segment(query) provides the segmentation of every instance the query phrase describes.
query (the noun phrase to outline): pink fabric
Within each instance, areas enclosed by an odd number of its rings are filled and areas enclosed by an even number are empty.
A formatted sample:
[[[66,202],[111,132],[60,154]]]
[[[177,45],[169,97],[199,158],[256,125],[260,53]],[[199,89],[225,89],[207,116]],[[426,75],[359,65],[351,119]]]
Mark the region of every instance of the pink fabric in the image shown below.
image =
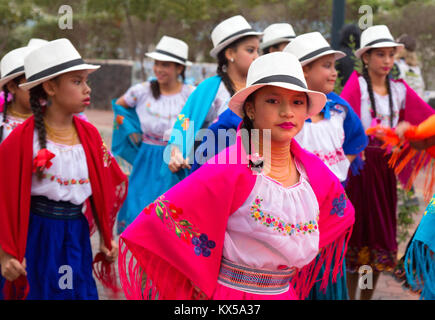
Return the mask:
[[[158,293],[158,299],[195,299],[195,286],[208,298],[214,297],[219,272],[226,226],[228,217],[245,202],[255,183],[256,177],[248,167],[240,136],[238,136],[236,144],[223,151],[208,163],[169,190],[155,202],[143,210],[135,221],[120,236],[119,272],[122,285],[127,298],[132,299],[155,298]],[[319,221],[321,258],[318,263],[313,262],[301,269],[292,282],[296,289],[297,296],[302,299],[306,297],[315,281],[322,264],[326,262],[328,271],[334,255],[330,253],[337,248],[341,251],[346,245],[354,220],[354,209],[350,202],[345,200],[341,211],[335,215],[334,202],[341,195],[345,196],[344,190],[335,175],[314,155],[304,150],[293,140],[291,146],[291,153],[300,161],[307,171],[308,178],[318,200],[320,211]],[[196,255],[191,238],[186,230],[205,235],[216,244],[208,257]],[[238,159],[237,164],[213,164],[224,152],[232,159]],[[333,275],[335,280],[342,263],[342,257],[338,257]],[[322,281],[323,286],[327,285],[329,274],[326,272]],[[130,251],[134,258],[127,263],[127,256]],[[141,289],[144,283],[146,290]]]
[[[273,295],[264,295],[249,293],[231,288],[230,288],[219,283],[217,283],[216,288],[211,299],[216,300],[297,300],[299,299],[295,291],[292,286],[289,286],[289,290],[285,293]]]
[[[408,121],[413,125],[417,125],[435,113],[435,111],[403,80],[399,79],[394,81],[401,82],[405,85],[406,89],[405,109],[400,112],[399,121]],[[346,83],[340,96],[344,99],[347,100],[354,110],[358,117],[361,117],[361,91],[358,78],[360,76],[358,72],[354,71]],[[412,159],[399,175],[400,180],[404,185],[408,181],[413,170],[414,163],[418,159]]]

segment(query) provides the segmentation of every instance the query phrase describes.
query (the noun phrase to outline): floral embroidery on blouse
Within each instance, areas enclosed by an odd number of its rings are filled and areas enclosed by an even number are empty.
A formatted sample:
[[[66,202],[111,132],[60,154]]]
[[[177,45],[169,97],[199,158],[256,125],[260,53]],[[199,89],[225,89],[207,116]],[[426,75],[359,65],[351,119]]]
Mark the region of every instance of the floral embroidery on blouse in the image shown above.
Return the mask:
[[[251,206],[251,216],[254,220],[259,222],[267,227],[271,227],[275,231],[281,232],[285,235],[292,235],[309,234],[318,230],[318,219],[319,218],[318,214],[316,220],[312,220],[305,222],[300,222],[295,224],[286,222],[267,213],[264,213],[261,209],[261,202],[264,200],[257,196]]]
[[[12,121],[7,118],[6,118],[0,126],[4,126],[5,129],[11,131],[12,131],[21,124],[22,124],[22,122]]]
[[[336,164],[347,159],[342,148],[339,148],[335,150],[327,153],[325,153],[321,151],[313,151],[314,154],[322,160],[322,162],[327,163],[331,166]]]
[[[344,210],[346,207],[347,197],[343,192],[338,198],[334,198],[333,202],[332,203],[333,207],[330,212],[331,215],[336,214],[337,214],[338,217],[342,217],[344,214]]]
[[[146,207],[142,213],[149,214],[153,211],[169,229],[175,232],[178,237],[185,242],[194,246],[194,253],[199,256],[209,257],[212,252],[211,250],[216,247],[215,241],[209,239],[206,233],[200,233],[198,229],[190,222],[186,219],[180,220],[180,216],[184,213],[182,208],[178,208],[173,204],[166,200],[164,196],[160,196],[158,199]]]
[[[189,118],[185,118],[182,124],[181,125],[184,131],[187,131],[188,127],[189,129],[189,125],[190,121]]]
[[[55,181],[61,185],[67,186],[70,185],[80,184],[80,185],[84,184],[88,184],[90,182],[88,178],[76,179],[64,179],[53,174],[48,173],[44,173],[42,176],[43,179],[48,179],[51,181]]]

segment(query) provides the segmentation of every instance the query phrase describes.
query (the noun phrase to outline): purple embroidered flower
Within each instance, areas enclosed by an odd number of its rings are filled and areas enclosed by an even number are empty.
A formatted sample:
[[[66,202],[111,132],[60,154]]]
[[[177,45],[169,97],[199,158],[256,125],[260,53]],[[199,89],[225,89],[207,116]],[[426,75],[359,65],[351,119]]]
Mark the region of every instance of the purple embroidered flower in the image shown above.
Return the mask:
[[[216,244],[213,240],[209,240],[207,235],[206,234],[202,234],[198,237],[193,237],[191,243],[195,246],[194,251],[197,256],[200,256],[201,254],[205,257],[209,257],[211,254],[211,249],[215,248]]]
[[[332,203],[333,207],[330,212],[331,215],[336,214],[337,214],[338,217],[342,217],[344,214],[344,210],[346,207],[346,199],[344,194],[341,194],[339,198],[335,198]]]

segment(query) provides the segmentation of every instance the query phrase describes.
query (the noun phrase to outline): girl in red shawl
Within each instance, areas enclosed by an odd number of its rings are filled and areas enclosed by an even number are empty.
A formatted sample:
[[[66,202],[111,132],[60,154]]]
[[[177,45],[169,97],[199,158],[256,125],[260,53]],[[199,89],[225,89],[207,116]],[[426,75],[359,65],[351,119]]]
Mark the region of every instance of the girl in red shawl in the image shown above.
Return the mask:
[[[127,179],[105,146],[96,128],[87,122],[73,115],[82,111],[90,104],[90,89],[86,83],[89,74],[99,67],[86,64],[68,39],[59,39],[47,43],[25,57],[24,66],[27,82],[21,85],[21,89],[30,90],[30,104],[34,115],[13,131],[0,146],[0,238],[1,285],[5,299],[99,299],[92,269],[105,286],[117,291],[113,264],[117,256],[117,244],[113,241],[112,232],[116,214],[125,197]],[[97,226],[100,233],[100,252],[92,262],[90,235]],[[85,200],[90,206],[83,215]]]
[[[346,258],[348,273],[349,296],[354,299],[356,295],[359,268],[364,265],[369,265],[373,271],[373,289],[361,290],[361,299],[370,299],[376,286],[380,271],[391,271],[395,268],[397,259],[396,220],[397,196],[397,180],[394,170],[388,166],[389,157],[381,147],[383,142],[374,137],[370,137],[368,148],[364,149],[365,161],[364,168],[359,175],[351,175],[346,188],[346,192],[355,208],[355,225]],[[348,101],[360,118],[364,128],[368,129],[380,125],[391,128],[396,127],[398,121],[406,120],[413,124],[417,124],[435,112],[403,81],[392,81],[388,75],[394,63],[395,52],[404,46],[395,42],[386,25],[371,26],[361,34],[361,46],[354,54],[363,61],[363,71],[362,76],[355,72],[351,75],[342,92],[341,97]],[[404,179],[403,175],[398,177]]]

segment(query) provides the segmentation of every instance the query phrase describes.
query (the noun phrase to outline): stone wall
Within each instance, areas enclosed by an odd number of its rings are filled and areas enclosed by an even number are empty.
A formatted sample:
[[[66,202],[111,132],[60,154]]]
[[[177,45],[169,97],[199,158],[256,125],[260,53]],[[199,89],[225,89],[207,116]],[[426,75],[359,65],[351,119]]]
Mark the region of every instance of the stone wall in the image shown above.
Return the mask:
[[[128,60],[87,60],[85,62],[97,65],[101,65],[100,69],[89,75],[89,83],[92,90],[91,95],[91,109],[111,110],[111,100],[122,96],[130,86],[132,82],[133,62]]]

